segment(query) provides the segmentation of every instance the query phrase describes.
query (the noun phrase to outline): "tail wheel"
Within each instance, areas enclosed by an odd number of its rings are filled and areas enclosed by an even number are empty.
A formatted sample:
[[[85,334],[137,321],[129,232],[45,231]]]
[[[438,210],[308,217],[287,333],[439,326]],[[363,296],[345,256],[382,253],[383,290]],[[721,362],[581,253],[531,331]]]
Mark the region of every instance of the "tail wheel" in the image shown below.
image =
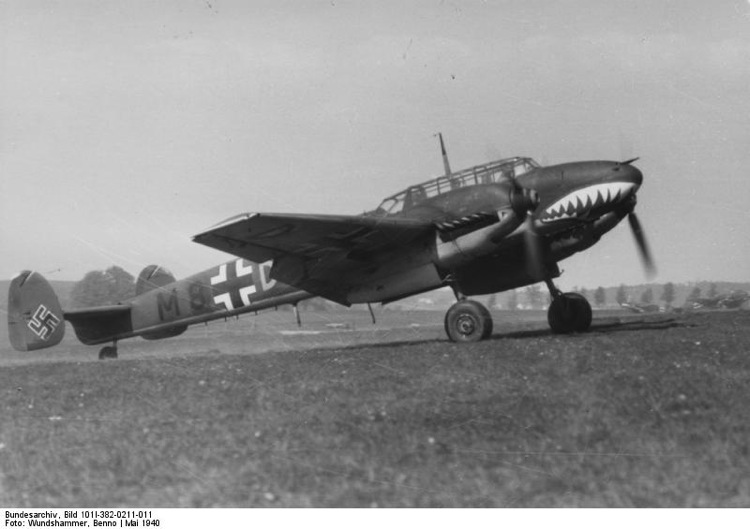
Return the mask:
[[[553,332],[558,333],[584,332],[589,329],[592,321],[592,310],[590,305],[586,298],[577,293],[565,293],[556,297],[552,302],[548,311],[548,322]]]
[[[456,342],[475,342],[489,338],[492,332],[493,323],[492,318],[487,308],[475,301],[469,300],[464,300],[456,303],[450,307],[445,316],[445,330],[450,340]]]
[[[100,350],[99,355],[99,360],[112,359],[116,359],[118,355],[116,346],[105,346]]]

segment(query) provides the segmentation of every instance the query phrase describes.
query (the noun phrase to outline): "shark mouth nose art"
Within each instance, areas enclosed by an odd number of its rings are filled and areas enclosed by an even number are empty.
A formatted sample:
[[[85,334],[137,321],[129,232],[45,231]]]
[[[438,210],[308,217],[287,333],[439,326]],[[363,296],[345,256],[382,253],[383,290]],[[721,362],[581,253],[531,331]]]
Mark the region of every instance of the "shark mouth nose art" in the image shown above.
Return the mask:
[[[586,187],[575,191],[567,195],[546,208],[540,219],[543,222],[548,222],[575,217],[592,209],[619,202],[628,197],[638,184],[631,182],[611,182]]]

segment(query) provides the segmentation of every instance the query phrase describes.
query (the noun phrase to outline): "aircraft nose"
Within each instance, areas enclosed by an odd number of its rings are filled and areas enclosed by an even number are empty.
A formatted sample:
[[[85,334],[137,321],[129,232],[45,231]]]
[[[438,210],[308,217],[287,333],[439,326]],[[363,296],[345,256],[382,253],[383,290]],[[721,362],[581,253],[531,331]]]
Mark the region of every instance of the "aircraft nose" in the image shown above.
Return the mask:
[[[634,159],[623,162],[582,162],[573,167],[566,168],[560,188],[543,203],[539,220],[543,223],[548,223],[575,218],[584,218],[597,217],[621,207],[625,203],[632,200],[643,182],[643,173],[632,165]]]
[[[613,178],[613,180],[634,183],[637,189],[642,185],[643,179],[643,174],[639,169],[631,165],[632,161],[628,161],[626,162],[618,163],[613,167],[613,171],[617,174]]]

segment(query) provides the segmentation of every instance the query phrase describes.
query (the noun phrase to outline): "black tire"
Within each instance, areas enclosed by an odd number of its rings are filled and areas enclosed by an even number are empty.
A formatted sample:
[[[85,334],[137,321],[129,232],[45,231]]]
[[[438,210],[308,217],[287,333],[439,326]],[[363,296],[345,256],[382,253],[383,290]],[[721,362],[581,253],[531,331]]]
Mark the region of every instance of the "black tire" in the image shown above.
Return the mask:
[[[548,322],[553,332],[562,334],[574,332],[584,332],[589,329],[592,321],[592,311],[589,302],[581,295],[577,293],[564,293],[555,298],[551,304],[548,311]]]
[[[475,342],[489,338],[491,336],[493,324],[491,315],[486,307],[476,301],[468,300],[464,300],[456,303],[450,307],[445,316],[445,331],[451,341],[458,342]]]
[[[574,332],[585,332],[589,330],[592,322],[592,309],[590,304],[586,298],[580,294],[576,293],[567,293],[566,295],[573,304],[575,308],[575,325]]]
[[[105,346],[100,350],[99,355],[100,360],[112,359],[116,359],[118,355],[117,352],[117,348],[112,346]]]
[[[548,309],[548,323],[553,333],[560,334],[568,333],[572,331],[572,322],[568,319],[568,313],[566,310],[566,304],[562,295],[561,295],[553,299]]]

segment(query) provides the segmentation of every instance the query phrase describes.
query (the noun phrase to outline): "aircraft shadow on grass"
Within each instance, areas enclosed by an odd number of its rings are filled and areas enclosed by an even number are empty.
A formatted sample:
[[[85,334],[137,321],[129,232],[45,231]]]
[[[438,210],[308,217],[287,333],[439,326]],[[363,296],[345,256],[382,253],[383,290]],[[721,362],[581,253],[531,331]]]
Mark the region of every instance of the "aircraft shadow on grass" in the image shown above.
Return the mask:
[[[566,335],[572,337],[582,337],[589,336],[593,333],[602,333],[621,332],[645,330],[664,330],[672,328],[681,328],[694,327],[697,325],[682,321],[674,318],[649,321],[644,319],[628,321],[611,321],[604,320],[598,323],[594,322],[590,328],[588,333],[579,333]],[[505,339],[510,338],[514,339],[550,336],[552,335],[559,336],[549,329],[532,329],[493,335],[491,339]]]
[[[584,338],[596,333],[609,333],[651,330],[666,330],[676,328],[691,328],[699,325],[674,318],[653,320],[643,319],[624,321],[608,318],[598,323],[594,322],[588,332],[560,335],[549,329],[533,329],[513,331],[505,333],[495,333],[487,340],[492,341],[498,341],[506,339],[518,339],[539,338],[551,336],[561,337],[566,336],[571,339]],[[426,339],[403,340],[383,342],[363,343],[341,346],[316,348],[315,351],[325,351],[333,349],[342,350],[351,350],[364,348],[377,349],[388,349],[409,346],[434,344],[435,345],[446,344],[443,340],[435,338],[424,338]]]

